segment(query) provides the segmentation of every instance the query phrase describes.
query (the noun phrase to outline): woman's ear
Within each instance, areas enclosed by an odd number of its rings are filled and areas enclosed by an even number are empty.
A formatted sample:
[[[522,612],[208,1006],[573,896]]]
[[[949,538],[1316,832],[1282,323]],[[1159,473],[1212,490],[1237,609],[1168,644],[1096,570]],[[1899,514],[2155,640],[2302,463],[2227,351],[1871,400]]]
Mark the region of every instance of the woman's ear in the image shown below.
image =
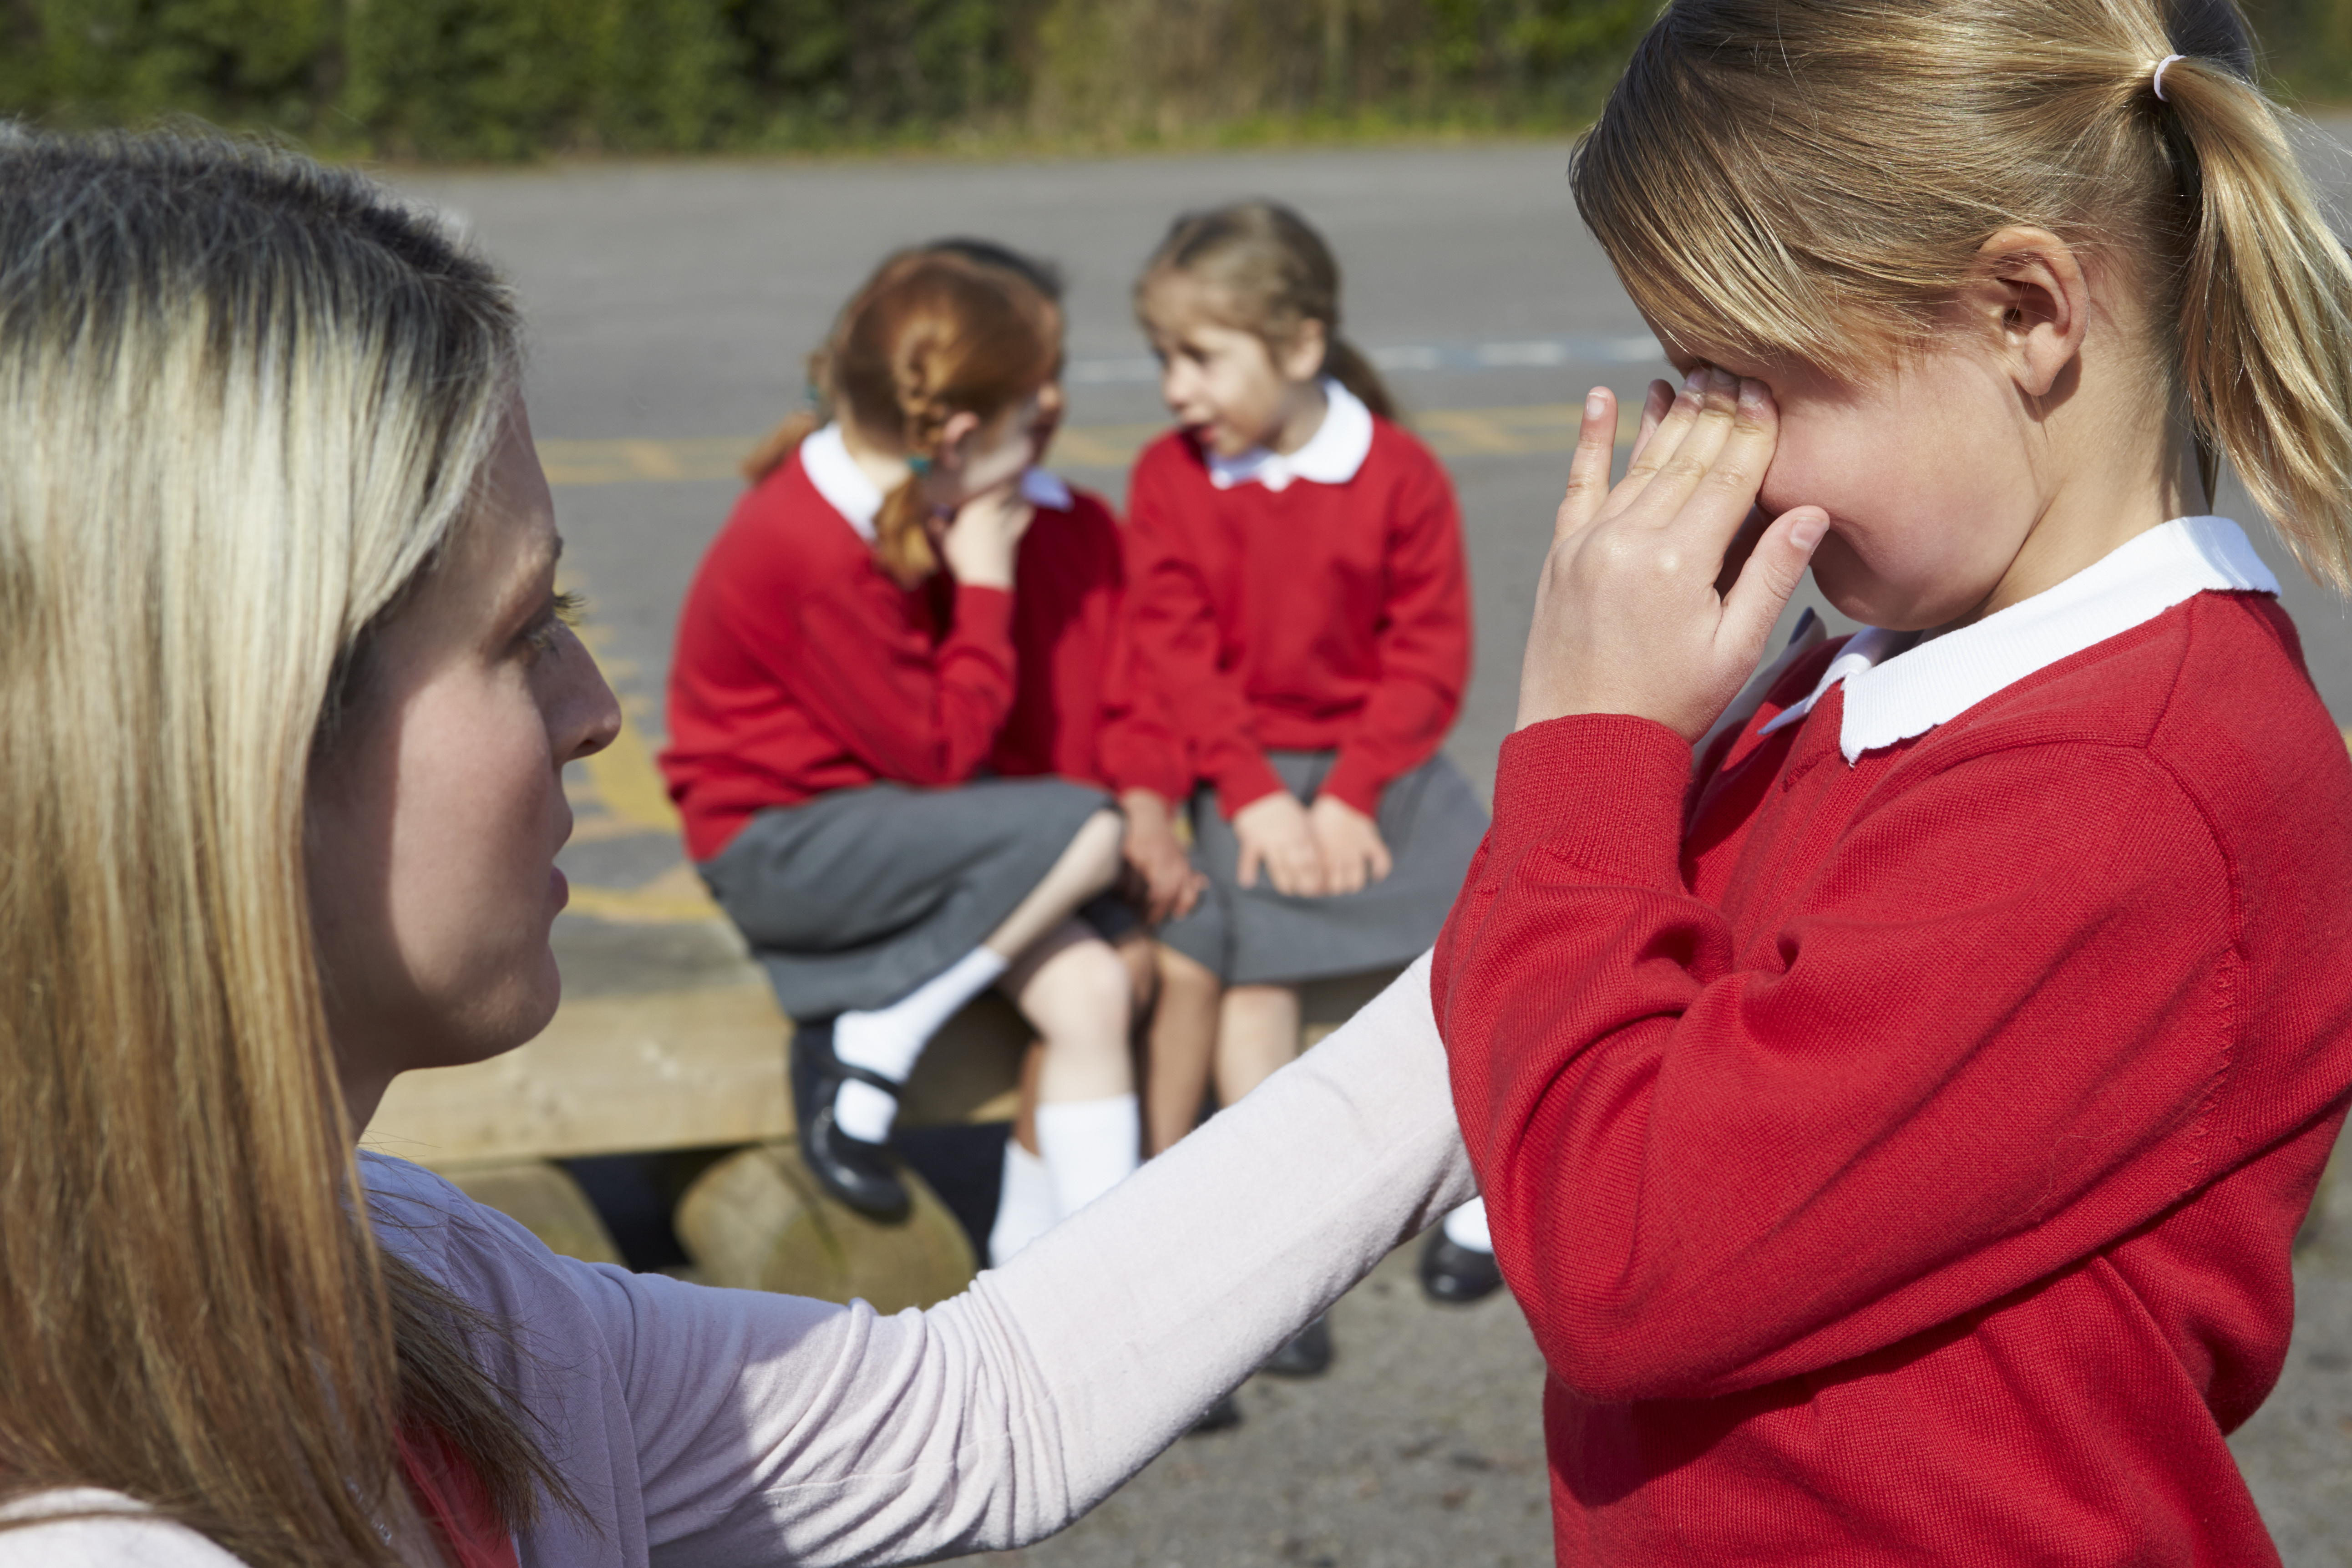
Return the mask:
[[[1309,319],[1299,322],[1288,342],[1274,356],[1276,368],[1286,380],[1296,383],[1313,379],[1321,372],[1328,352],[1328,335],[1323,321]]]
[[[1998,231],[1979,247],[1976,272],[1962,289],[1959,303],[1964,312],[1990,328],[2011,377],[2029,397],[2046,396],[2080,353],[2088,324],[2091,304],[2089,284],[2079,258],[2070,246],[2045,229],[2012,226]]]

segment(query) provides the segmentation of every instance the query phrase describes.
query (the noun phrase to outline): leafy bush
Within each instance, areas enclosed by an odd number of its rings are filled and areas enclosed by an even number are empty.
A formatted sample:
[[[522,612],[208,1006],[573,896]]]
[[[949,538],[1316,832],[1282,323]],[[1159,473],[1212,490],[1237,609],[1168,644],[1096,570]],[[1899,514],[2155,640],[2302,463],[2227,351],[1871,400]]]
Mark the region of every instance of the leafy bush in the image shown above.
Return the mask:
[[[0,0],[0,110],[69,126],[134,122],[173,111],[299,135],[327,150],[402,157],[512,159],[562,151],[656,151],[932,143],[944,137],[1109,145],[1412,126],[1566,127],[1589,113],[1655,7],[1655,0]],[[2310,98],[2342,99],[2352,78],[2352,0],[2250,0],[2250,11],[2288,86]]]

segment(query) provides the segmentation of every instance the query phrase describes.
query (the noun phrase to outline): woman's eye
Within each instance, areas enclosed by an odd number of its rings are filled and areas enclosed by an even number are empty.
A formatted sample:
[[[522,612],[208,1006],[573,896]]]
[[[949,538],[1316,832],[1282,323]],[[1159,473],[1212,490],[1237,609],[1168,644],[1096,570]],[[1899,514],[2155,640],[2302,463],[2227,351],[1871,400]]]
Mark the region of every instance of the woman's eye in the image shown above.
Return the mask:
[[[525,640],[536,655],[554,652],[560,645],[559,628],[577,626],[584,605],[584,598],[577,593],[562,592],[551,595],[547,607],[526,632]]]

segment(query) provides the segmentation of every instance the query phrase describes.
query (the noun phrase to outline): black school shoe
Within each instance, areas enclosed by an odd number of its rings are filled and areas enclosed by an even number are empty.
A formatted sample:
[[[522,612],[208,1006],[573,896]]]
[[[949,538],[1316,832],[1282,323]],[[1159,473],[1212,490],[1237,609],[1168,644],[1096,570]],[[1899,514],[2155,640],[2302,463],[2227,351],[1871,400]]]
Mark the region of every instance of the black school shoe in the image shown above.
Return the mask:
[[[1301,1378],[1319,1376],[1328,1370],[1333,1357],[1333,1346],[1327,1316],[1319,1314],[1298,1331],[1265,1363],[1261,1371],[1278,1375]]]
[[[1200,1436],[1229,1430],[1242,1424],[1243,1415],[1235,1394],[1229,1393],[1223,1396],[1199,1418],[1188,1431],[1187,1436]]]
[[[1504,1282],[1493,1254],[1459,1246],[1445,1236],[1442,1228],[1433,1230],[1420,1258],[1418,1272],[1426,1295],[1433,1301],[1449,1304],[1465,1304],[1485,1298]]]
[[[879,1075],[842,1062],[834,1054],[832,1019],[796,1023],[790,1053],[790,1081],[799,1124],[801,1153],[813,1175],[825,1192],[854,1209],[880,1220],[898,1220],[910,1212],[910,1197],[883,1145],[856,1139],[844,1132],[835,1122],[835,1100],[841,1084],[852,1079],[872,1085],[896,1097],[901,1086]]]

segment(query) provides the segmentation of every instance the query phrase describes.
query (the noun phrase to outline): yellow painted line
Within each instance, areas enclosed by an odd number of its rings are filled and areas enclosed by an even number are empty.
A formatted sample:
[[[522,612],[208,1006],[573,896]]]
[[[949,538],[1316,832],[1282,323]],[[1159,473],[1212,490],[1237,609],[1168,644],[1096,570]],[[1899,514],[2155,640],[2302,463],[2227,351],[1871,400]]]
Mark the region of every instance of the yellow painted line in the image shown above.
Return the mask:
[[[538,450],[551,483],[561,488],[628,483],[740,480],[740,464],[756,438],[746,436],[667,439],[541,440]],[[1409,424],[1440,457],[1463,458],[1565,452],[1572,448],[1580,416],[1580,404],[1560,403],[1479,409],[1428,410],[1411,415]],[[1055,464],[1074,468],[1123,468],[1148,443],[1168,429],[1164,422],[1066,426],[1059,432],[1051,457]],[[1621,415],[1620,445],[1631,439],[1636,415],[1630,406]]]

